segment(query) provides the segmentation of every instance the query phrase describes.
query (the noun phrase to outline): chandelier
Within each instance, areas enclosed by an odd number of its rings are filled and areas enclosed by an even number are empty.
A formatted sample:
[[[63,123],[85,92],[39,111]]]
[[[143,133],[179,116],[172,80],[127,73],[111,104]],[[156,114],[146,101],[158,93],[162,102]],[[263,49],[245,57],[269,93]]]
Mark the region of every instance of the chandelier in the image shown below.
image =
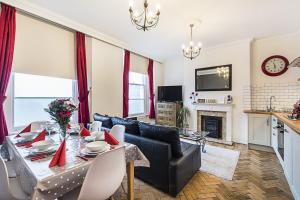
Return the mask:
[[[156,6],[156,10],[155,12],[151,11],[149,11],[149,5],[147,1],[147,0],[144,1],[144,6],[143,11],[139,12],[138,11],[134,11],[133,4],[133,0],[130,1],[129,9],[131,21],[136,27],[139,30],[141,30],[145,31],[150,29],[151,28],[155,28],[157,25],[159,20],[160,12],[160,6],[158,5]]]
[[[219,67],[218,69],[217,67],[217,72],[219,77],[222,77],[227,80],[229,77],[229,68],[227,67]]]
[[[194,24],[190,24],[191,33],[190,35],[191,39],[188,46],[186,47],[183,43],[182,48],[184,57],[188,58],[192,60],[201,54],[200,53],[202,45],[199,41],[198,45],[194,45],[193,38],[193,30]]]

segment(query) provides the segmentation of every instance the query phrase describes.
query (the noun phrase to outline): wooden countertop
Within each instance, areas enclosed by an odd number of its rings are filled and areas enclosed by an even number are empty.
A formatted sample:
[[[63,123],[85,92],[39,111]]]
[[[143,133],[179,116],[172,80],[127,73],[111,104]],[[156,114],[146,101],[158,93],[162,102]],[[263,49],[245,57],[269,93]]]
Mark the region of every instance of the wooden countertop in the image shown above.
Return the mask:
[[[287,118],[287,114],[286,113],[276,112],[259,111],[253,110],[244,110],[244,113],[253,114],[265,114],[274,115],[276,117],[281,121],[292,129],[300,135],[300,120],[291,120]]]

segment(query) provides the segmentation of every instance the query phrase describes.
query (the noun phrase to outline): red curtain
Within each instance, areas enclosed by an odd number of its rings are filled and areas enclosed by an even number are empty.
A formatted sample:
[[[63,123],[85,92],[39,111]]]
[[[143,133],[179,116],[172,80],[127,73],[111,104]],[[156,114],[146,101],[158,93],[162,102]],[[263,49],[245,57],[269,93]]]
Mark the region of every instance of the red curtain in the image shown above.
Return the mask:
[[[130,51],[126,50],[125,49],[124,62],[123,79],[123,118],[128,117],[129,107],[129,79],[130,61]]]
[[[5,94],[7,89],[8,84],[11,72],[13,58],[15,38],[16,26],[15,8],[1,3],[0,28],[0,145],[3,141],[8,132],[4,113],[4,109],[3,105],[6,98]]]
[[[89,123],[90,121],[88,98],[89,94],[87,82],[87,73],[86,56],[85,41],[85,37],[84,33],[76,32],[76,45],[77,65],[77,72],[78,90],[79,98],[78,96],[79,101],[78,116],[78,122],[81,123]]]
[[[149,59],[148,70],[149,89],[150,97],[150,105],[149,118],[151,119],[155,119],[155,113],[154,98],[155,100],[154,95],[155,97],[154,90],[153,73],[153,60],[151,59]]]

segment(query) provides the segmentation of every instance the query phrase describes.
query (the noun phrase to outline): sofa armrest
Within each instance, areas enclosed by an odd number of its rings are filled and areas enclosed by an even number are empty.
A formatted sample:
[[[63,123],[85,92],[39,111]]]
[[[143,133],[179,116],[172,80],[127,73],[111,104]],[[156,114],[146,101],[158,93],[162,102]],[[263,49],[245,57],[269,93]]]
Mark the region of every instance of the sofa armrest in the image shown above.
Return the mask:
[[[164,142],[159,141],[143,137],[125,133],[125,142],[126,142],[137,145],[144,155],[150,160],[160,160],[163,162],[168,163],[171,159],[172,158],[170,145]]]
[[[197,171],[198,171],[201,166],[201,155],[200,146],[191,144],[184,143],[181,145],[186,145],[184,152],[183,150],[183,155],[181,158],[175,159],[170,162],[170,184],[169,189],[170,193],[172,196],[176,196],[183,188]]]

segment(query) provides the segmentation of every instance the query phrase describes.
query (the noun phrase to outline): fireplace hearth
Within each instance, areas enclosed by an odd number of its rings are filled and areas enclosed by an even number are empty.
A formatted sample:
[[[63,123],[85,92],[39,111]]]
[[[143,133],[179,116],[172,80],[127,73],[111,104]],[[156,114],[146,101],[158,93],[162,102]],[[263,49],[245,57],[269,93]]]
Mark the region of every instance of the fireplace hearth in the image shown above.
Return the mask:
[[[221,139],[222,137],[222,117],[214,116],[201,115],[201,130],[209,132],[210,133],[206,136],[209,137],[217,139]]]

